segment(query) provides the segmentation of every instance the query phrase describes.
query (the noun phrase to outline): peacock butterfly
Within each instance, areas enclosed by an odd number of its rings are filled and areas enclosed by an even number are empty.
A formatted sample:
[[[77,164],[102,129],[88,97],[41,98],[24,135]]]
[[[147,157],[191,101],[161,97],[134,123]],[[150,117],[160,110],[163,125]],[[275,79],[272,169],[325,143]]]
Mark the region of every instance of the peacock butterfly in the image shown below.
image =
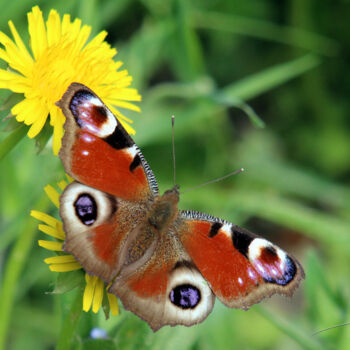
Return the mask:
[[[179,190],[178,185],[159,196],[157,183],[153,173],[141,152],[118,120],[92,90],[78,83],[72,83],[58,104],[66,117],[65,131],[59,155],[68,174],[75,179],[64,191],[60,199],[60,212],[66,237],[63,249],[75,257],[89,274],[97,276],[110,285],[109,292],[115,294],[121,301],[126,309],[132,311],[147,322],[154,332],[165,325],[192,325],[203,321],[211,311],[216,297],[228,307],[247,309],[264,298],[276,293],[291,296],[304,276],[303,269],[297,260],[272,243],[238,226],[219,218],[199,212],[178,210]]]

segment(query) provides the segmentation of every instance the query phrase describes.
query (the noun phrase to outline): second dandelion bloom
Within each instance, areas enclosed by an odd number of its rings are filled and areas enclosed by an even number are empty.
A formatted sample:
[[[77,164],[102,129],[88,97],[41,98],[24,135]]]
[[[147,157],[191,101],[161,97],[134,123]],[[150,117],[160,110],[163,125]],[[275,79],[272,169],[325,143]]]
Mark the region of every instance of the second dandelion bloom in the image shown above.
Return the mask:
[[[105,40],[107,34],[104,30],[88,42],[92,27],[82,24],[80,19],[71,20],[69,15],[64,15],[62,20],[56,10],[51,11],[45,24],[40,8],[36,6],[28,14],[28,27],[30,38],[30,52],[27,48],[17,31],[13,23],[9,20],[9,25],[13,38],[13,40],[0,31],[0,42],[4,47],[0,52],[0,58],[8,64],[9,70],[0,69],[0,88],[10,90],[15,93],[24,94],[24,99],[15,105],[10,111],[18,121],[30,126],[28,136],[32,138],[38,135],[50,116],[50,124],[53,128],[53,150],[56,155],[60,148],[65,118],[60,109],[55,105],[72,82],[79,82],[89,87],[98,94],[118,118],[123,122],[126,129],[129,133],[134,133],[133,129],[126,123],[132,122],[119,111],[117,107],[140,111],[138,107],[131,102],[142,100],[136,89],[130,88],[132,78],[125,69],[121,69],[122,63],[113,59],[117,52]]]
[[[30,215],[42,222],[39,226],[39,230],[48,235],[54,238],[54,240],[39,240],[38,242],[40,246],[50,251],[56,252],[56,254],[43,260],[48,264],[51,271],[56,272],[64,273],[81,269],[83,268],[78,261],[70,254],[63,252],[62,248],[65,237],[61,221],[45,213],[34,210],[32,210]],[[96,276],[90,276],[85,272],[85,285],[83,299],[83,310],[87,312],[91,309],[95,313],[97,313],[103,304],[107,305],[112,315],[116,315],[119,313],[118,302],[116,296],[107,292],[108,286],[106,286],[102,280]],[[57,184],[60,189],[59,193],[54,187],[49,185],[45,187],[45,191],[53,204],[59,209],[59,198],[61,193],[67,185],[67,181],[61,181]]]

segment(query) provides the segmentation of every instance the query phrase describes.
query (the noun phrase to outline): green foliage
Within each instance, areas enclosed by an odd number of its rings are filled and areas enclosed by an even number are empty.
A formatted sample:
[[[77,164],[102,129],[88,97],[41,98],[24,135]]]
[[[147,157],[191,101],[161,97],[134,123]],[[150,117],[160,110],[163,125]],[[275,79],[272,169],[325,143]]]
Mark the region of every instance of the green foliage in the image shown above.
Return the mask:
[[[118,55],[134,79],[133,86],[142,92],[141,114],[125,111],[134,121],[135,139],[156,174],[162,192],[172,186],[171,149],[171,114],[176,116],[175,135],[178,184],[186,189],[243,167],[245,173],[182,195],[180,208],[201,210],[237,223],[272,240],[297,257],[305,267],[306,279],[293,299],[274,297],[247,311],[226,309],[217,301],[213,312],[204,323],[191,327],[166,327],[155,333],[138,317],[121,309],[121,316],[106,319],[102,309],[98,315],[81,313],[81,283],[83,276],[81,272],[62,273],[57,279],[42,261],[49,254],[37,246],[37,239],[44,236],[37,231],[37,222],[29,216],[30,209],[35,209],[57,214],[42,190],[45,185],[61,180],[64,176],[60,161],[51,153],[49,125],[35,141],[24,136],[28,128],[7,118],[10,106],[17,102],[6,90],[0,90],[1,111],[0,156],[1,162],[0,209],[0,349],[134,349],[315,349],[332,350],[350,348],[350,327],[345,326],[313,335],[318,330],[350,321],[350,281],[348,269],[350,261],[350,200],[349,177],[350,170],[349,105],[347,79],[350,70],[347,63],[349,23],[345,3],[336,4],[304,0],[284,2],[268,1],[253,1],[115,0],[38,1],[46,17],[52,7],[92,25],[94,35],[104,28],[109,32],[108,41],[119,50]],[[0,29],[8,34],[7,21],[13,20],[20,34],[26,38],[26,15],[34,1],[1,2]],[[93,326],[107,330],[109,339],[91,339],[89,335]]]

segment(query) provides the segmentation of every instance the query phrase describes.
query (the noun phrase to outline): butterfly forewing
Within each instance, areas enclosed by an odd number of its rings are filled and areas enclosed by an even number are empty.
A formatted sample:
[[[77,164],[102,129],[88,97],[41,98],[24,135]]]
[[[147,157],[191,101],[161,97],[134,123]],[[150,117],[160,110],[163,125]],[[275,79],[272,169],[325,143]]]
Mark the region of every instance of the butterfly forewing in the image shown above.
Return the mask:
[[[126,200],[135,201],[148,200],[150,196],[155,196],[159,193],[156,181],[151,170],[140,151],[131,138],[127,133],[120,122],[97,96],[89,89],[81,84],[73,83],[58,103],[66,117],[65,132],[62,142],[62,147],[59,154],[67,173],[79,182]]]

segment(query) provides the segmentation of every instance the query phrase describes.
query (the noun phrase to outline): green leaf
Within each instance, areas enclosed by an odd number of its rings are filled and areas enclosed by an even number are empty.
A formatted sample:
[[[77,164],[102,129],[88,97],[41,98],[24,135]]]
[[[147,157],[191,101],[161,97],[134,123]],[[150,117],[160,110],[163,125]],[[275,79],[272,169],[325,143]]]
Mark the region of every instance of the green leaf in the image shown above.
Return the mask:
[[[306,72],[314,68],[320,64],[320,60],[317,56],[311,55],[307,55],[300,58],[268,68],[264,70],[242,79],[224,88],[223,91],[224,96],[228,99],[237,98],[244,100],[248,100],[273,89],[280,85],[285,83],[290,80],[297,77]]]
[[[304,283],[306,302],[308,309],[308,313],[313,329],[313,335],[317,335],[317,332],[332,326],[345,323],[348,319],[347,304],[347,298],[341,294],[342,287],[338,288],[339,292],[333,291],[334,287],[331,286],[335,283],[328,278],[327,271],[332,268],[322,264],[315,251],[309,251],[307,255],[306,270],[306,279]],[[323,333],[316,337],[323,339],[329,343],[336,345],[341,341],[344,329],[338,328],[331,332]]]
[[[56,350],[70,350],[74,339],[76,330],[81,316],[82,311],[83,295],[83,288],[79,288],[75,293],[75,297],[69,310],[65,313],[63,321],[60,332],[59,338],[57,343]]]
[[[265,127],[265,123],[264,122],[257,114],[252,107],[241,99],[237,97],[233,96],[228,96],[227,94],[223,94],[220,92],[216,92],[212,97],[213,101],[223,104],[227,106],[234,107],[241,109],[249,118],[253,125],[254,125],[259,128],[261,128]]]
[[[2,121],[4,126],[1,130],[1,132],[11,132],[18,128],[20,125],[18,121],[16,119],[12,114],[7,115],[9,116],[4,117],[4,118]]]
[[[165,57],[164,47],[175,29],[174,21],[168,19],[164,19],[155,23],[154,26],[146,25],[129,40],[127,44],[121,46],[120,51],[117,58],[127,63],[128,71],[132,72],[133,82],[132,87],[140,89],[144,88],[147,82],[158,69]]]
[[[84,24],[88,24],[92,27],[92,31],[91,36],[92,36],[98,33],[100,23],[98,23],[100,18],[102,18],[100,16],[96,16],[96,11],[98,11],[98,3],[100,3],[96,0],[85,0],[83,1],[78,3],[78,17],[82,20]]]
[[[80,285],[84,285],[84,273],[80,270],[76,270],[78,271],[73,271],[60,273],[58,274],[54,289],[52,292],[48,293],[49,294],[62,294],[72,290]]]
[[[145,103],[149,104],[152,103],[158,103],[157,100],[173,98],[192,99],[211,96],[215,91],[215,82],[208,76],[202,76],[197,79],[193,81],[184,83],[180,82],[168,83],[161,83],[149,89],[145,95]]]
[[[0,290],[0,349],[5,349],[6,339],[8,335],[8,330],[10,326],[10,320],[13,315],[12,311],[15,304],[16,288],[18,288],[20,275],[24,267],[28,260],[30,251],[31,251],[34,237],[37,232],[37,223],[28,215],[24,226],[25,228],[21,233],[9,255],[5,269]],[[48,202],[46,195],[43,195],[34,205],[38,210],[43,211],[47,210]]]
[[[132,313],[128,312],[122,320],[117,324],[116,328],[113,332],[109,332],[115,334],[114,339],[118,349],[133,349],[137,350],[141,348],[145,350],[152,349],[152,342],[148,341],[147,337],[153,333],[150,329],[147,323]]]
[[[117,21],[120,17],[124,15],[125,9],[135,0],[117,0],[119,1],[111,0],[105,0],[107,1],[99,2],[98,17],[102,20],[104,28],[107,28],[112,22]]]
[[[205,74],[204,60],[201,46],[196,33],[190,25],[190,12],[191,2],[184,0],[175,0],[175,17],[176,29],[174,36],[173,45],[171,46],[170,59],[180,80],[185,81],[191,81],[196,79],[200,76]]]
[[[304,328],[296,322],[280,316],[275,313],[271,312],[268,308],[264,307],[255,307],[255,310],[261,315],[267,319],[280,330],[300,345],[302,349],[309,350],[328,350],[325,346],[310,334],[306,332]]]
[[[232,33],[270,41],[285,44],[312,51],[316,53],[331,56],[338,54],[340,48],[338,43],[334,40],[313,32],[290,26],[284,26],[278,25],[270,21],[223,13],[204,11],[195,11],[193,15],[194,19],[194,26],[197,28],[210,29]]]
[[[40,154],[48,142],[52,135],[53,131],[52,127],[49,122],[48,120],[47,120],[43,128],[37,136],[35,137],[37,150],[37,154]]]
[[[22,100],[23,100],[23,94],[15,93],[10,93],[10,95],[8,96],[0,107],[0,111],[4,111],[12,109],[11,108]]]
[[[26,134],[28,130],[27,126],[23,124],[22,124],[9,135],[0,143],[0,160],[4,158],[22,139]]]
[[[316,202],[323,207],[329,207],[338,212],[343,211],[349,213],[350,207],[350,191],[349,187],[328,179],[322,174],[308,169],[284,159],[279,141],[275,135],[267,130],[262,133],[257,131],[251,132],[245,136],[244,142],[237,146],[234,153],[235,164],[239,167],[244,167],[247,171],[238,180],[248,186],[255,185],[271,188],[281,193],[290,195]]]

